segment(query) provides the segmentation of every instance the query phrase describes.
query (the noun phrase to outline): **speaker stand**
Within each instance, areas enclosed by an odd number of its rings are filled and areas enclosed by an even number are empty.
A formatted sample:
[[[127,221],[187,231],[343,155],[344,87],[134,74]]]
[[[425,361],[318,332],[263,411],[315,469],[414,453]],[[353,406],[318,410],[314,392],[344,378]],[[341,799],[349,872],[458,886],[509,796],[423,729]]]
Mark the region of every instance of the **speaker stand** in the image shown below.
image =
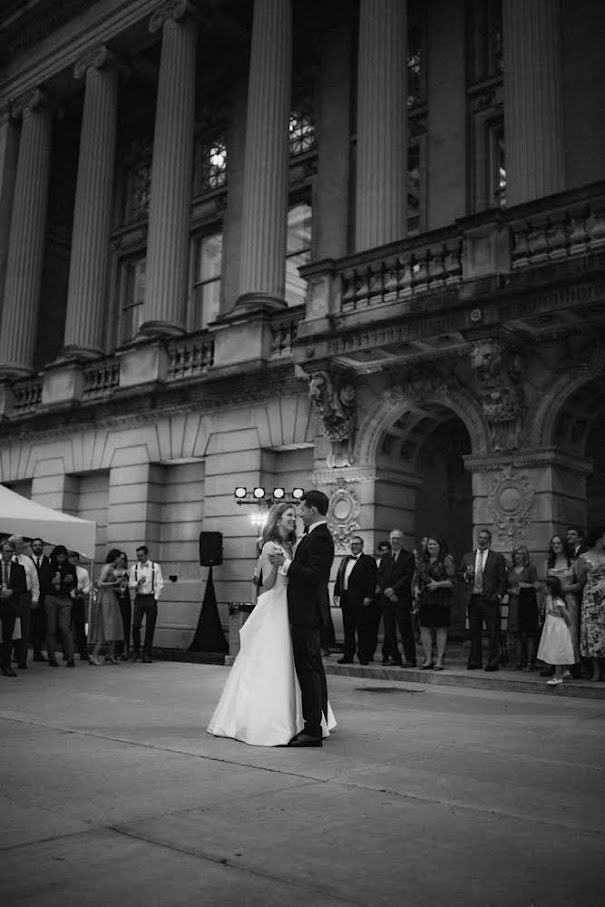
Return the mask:
[[[193,652],[217,652],[227,654],[229,650],[228,642],[223,632],[219,616],[213,580],[212,566],[210,567],[208,574],[204,596],[195,634],[188,651]]]

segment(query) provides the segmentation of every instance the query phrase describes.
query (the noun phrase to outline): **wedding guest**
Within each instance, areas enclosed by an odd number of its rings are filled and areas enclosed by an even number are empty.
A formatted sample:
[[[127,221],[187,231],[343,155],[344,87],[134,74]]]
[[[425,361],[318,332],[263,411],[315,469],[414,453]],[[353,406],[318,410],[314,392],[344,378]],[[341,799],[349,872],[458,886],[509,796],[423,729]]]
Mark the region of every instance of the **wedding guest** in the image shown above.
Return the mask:
[[[77,584],[71,593],[72,602],[71,629],[75,647],[78,651],[81,661],[89,661],[86,628],[89,598],[91,587],[91,581],[88,571],[79,564],[79,553],[75,551],[69,551],[69,561],[76,573]]]
[[[506,564],[502,555],[491,550],[492,536],[488,529],[481,529],[478,534],[476,550],[464,555],[460,571],[465,587],[471,643],[469,658],[467,666],[468,670],[480,669],[482,665],[482,630],[484,621],[488,632],[489,644],[488,662],[485,671],[499,671],[501,620],[501,602],[507,586]]]
[[[47,622],[47,646],[48,662],[51,667],[59,667],[55,654],[57,630],[62,638],[63,651],[67,659],[66,666],[72,669],[75,665],[73,640],[71,632],[71,620],[72,602],[71,593],[77,585],[77,581],[74,568],[68,563],[68,552],[64,545],[59,545],[54,548],[50,558],[52,579],[51,578],[52,593],[45,596],[45,606]]]
[[[588,550],[579,556],[577,563],[578,580],[582,593],[581,616],[580,647],[582,656],[590,659],[593,673],[590,679],[595,682],[604,679],[603,670],[605,658],[605,526],[600,526],[591,531],[587,540]]]
[[[14,643],[14,656],[18,664],[18,668],[22,670],[27,669],[27,661],[29,646],[31,611],[39,607],[40,589],[38,575],[32,559],[25,552],[26,545],[23,537],[19,535],[11,535],[8,540],[15,546],[15,561],[25,569],[27,589],[20,599],[17,616],[20,620],[21,636],[19,640]]]
[[[579,639],[580,621],[580,607],[579,600],[580,586],[577,579],[576,562],[572,549],[566,538],[561,535],[555,535],[550,540],[546,565],[546,576],[554,576],[560,580],[564,600],[571,622],[570,630],[574,652],[574,662],[570,665],[572,676],[577,678],[581,677],[581,660]],[[553,670],[549,669],[542,673],[546,677]]]
[[[131,567],[129,577],[129,587],[135,594],[132,636],[133,650],[132,661],[141,660],[145,663],[151,663],[152,657],[153,640],[158,612],[158,602],[164,586],[161,568],[158,564],[150,560],[147,546],[141,545],[136,549],[137,563]],[[142,658],[141,659],[140,636],[143,617],[146,623],[145,636]]]
[[[124,641],[117,644],[116,651],[120,660],[125,661],[130,660],[131,654],[131,644],[132,606],[130,592],[128,585],[129,574],[128,561],[126,553],[122,551],[118,560],[115,570],[115,575],[119,582],[116,588],[116,592],[121,613],[124,633]]]
[[[38,577],[40,593],[38,607],[31,611],[30,620],[30,640],[32,645],[34,662],[47,662],[46,657],[41,652],[46,640],[46,624],[45,599],[46,595],[52,593],[50,558],[44,554],[44,541],[40,538],[34,538],[31,543],[32,558]]]
[[[512,551],[512,565],[508,567],[507,574],[509,603],[508,604],[508,632],[514,639],[516,654],[516,670],[535,671],[536,643],[538,636],[538,613],[537,590],[539,586],[536,567],[530,562],[529,552],[526,546],[519,546]]]
[[[356,653],[361,664],[367,665],[370,659],[368,633],[368,624],[373,622],[366,619],[366,615],[374,599],[377,571],[375,559],[363,552],[364,540],[359,536],[352,536],[350,543],[351,554],[343,558],[339,567],[334,588],[334,601],[340,605],[342,611],[344,634],[344,643],[343,656],[337,663],[342,664],[352,664]]]
[[[106,645],[108,650],[105,659],[105,663],[112,664],[117,664],[115,653],[116,643],[124,638],[123,624],[118,601],[116,589],[120,582],[115,572],[121,556],[120,549],[111,549],[107,555],[97,583],[98,591],[91,608],[91,617],[89,631],[89,641],[94,646],[89,660],[91,665],[99,666],[104,663],[100,658],[100,651],[102,646]]]
[[[428,537],[424,536],[413,550],[415,562],[415,569],[412,581],[412,617],[415,639],[417,644],[421,644],[421,632],[419,620],[420,598],[419,573],[420,565],[422,559],[426,553],[426,549]]]
[[[420,557],[417,574],[420,632],[425,658],[422,668],[427,669],[443,670],[443,662],[447,641],[447,637],[454,595],[454,581],[456,574],[455,560],[444,550],[443,542],[435,536],[427,536],[425,550]],[[435,660],[433,660],[433,633],[435,637]]]
[[[3,675],[9,677],[17,677],[16,673],[11,666],[11,654],[13,646],[13,636],[15,624],[22,597],[27,591],[25,568],[14,560],[16,550],[13,544],[8,541],[4,541],[1,546],[0,567],[0,623],[2,634],[2,641],[0,647],[0,667]]]
[[[545,620],[538,650],[538,658],[554,667],[554,676],[546,682],[550,685],[555,686],[562,683],[565,666],[569,664],[573,656],[573,648],[571,634],[569,629],[570,619],[565,606],[561,584],[558,578],[554,576],[546,577],[545,584],[547,592],[545,603]]]
[[[382,653],[382,665],[390,664],[406,667],[416,667],[416,653],[412,619],[412,595],[411,586],[415,564],[413,554],[403,548],[403,532],[398,529],[393,529],[390,534],[391,552],[383,556],[378,569],[377,582],[384,622],[384,639]],[[397,630],[401,638],[405,660],[403,664],[398,645]]]
[[[377,550],[376,558],[377,568],[380,568],[381,559],[386,555],[390,553],[391,549],[390,541],[384,540],[378,543]]]
[[[582,529],[576,526],[570,526],[566,532],[566,540],[570,550],[572,559],[575,560],[587,549],[585,535]]]

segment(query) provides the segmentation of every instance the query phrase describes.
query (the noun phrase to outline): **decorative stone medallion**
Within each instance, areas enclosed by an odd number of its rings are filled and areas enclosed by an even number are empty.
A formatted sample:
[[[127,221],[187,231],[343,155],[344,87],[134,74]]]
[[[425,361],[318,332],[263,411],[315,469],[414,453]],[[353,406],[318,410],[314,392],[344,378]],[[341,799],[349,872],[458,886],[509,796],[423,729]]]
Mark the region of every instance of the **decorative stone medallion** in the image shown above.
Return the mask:
[[[330,499],[327,517],[328,526],[333,536],[336,555],[343,555],[349,553],[349,544],[352,537],[359,532],[360,528],[359,518],[361,513],[361,504],[358,496],[344,479],[340,478],[337,482],[337,486]]]
[[[535,500],[535,492],[527,474],[517,472],[514,466],[510,465],[503,468],[500,474],[494,481],[489,491],[487,500],[488,508],[493,518],[493,526],[498,539],[502,542],[513,542],[526,538],[527,528],[531,522],[530,515]]]

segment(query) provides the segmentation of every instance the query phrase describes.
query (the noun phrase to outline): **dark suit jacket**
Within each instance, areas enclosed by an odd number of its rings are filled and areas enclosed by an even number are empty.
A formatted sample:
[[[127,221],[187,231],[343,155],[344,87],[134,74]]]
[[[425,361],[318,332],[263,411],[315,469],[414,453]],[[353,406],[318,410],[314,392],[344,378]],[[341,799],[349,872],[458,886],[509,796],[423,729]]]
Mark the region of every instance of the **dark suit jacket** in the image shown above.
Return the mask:
[[[400,603],[410,605],[412,600],[411,585],[415,567],[415,560],[413,554],[402,548],[395,563],[392,552],[383,556],[378,569],[377,584],[382,594],[386,588],[392,588],[396,594]]]
[[[334,558],[334,545],[332,536],[326,524],[322,524],[301,539],[288,572],[288,601],[289,619],[291,624],[317,628],[327,624],[329,617],[329,604],[328,585],[332,563]]]
[[[483,596],[489,601],[498,602],[498,596],[503,596],[507,589],[507,571],[505,559],[501,554],[494,552],[490,548],[485,564],[483,574]],[[476,549],[464,555],[459,573],[464,584],[465,597],[467,604],[473,594],[474,580],[468,581],[465,574],[469,564],[474,569],[476,558]]]
[[[27,588],[26,575],[24,567],[11,560],[9,575],[9,587],[13,593],[10,599],[3,599],[2,604],[6,606],[8,604],[16,606],[20,603],[21,596],[27,592]],[[2,569],[0,565],[0,587],[1,585]]]
[[[362,552],[350,574],[346,594],[346,603],[352,607],[361,607],[365,598],[374,598],[376,584],[377,568],[374,558]],[[334,588],[334,596],[342,597],[344,591],[343,586],[346,567],[350,560],[350,556],[346,556],[341,560]]]

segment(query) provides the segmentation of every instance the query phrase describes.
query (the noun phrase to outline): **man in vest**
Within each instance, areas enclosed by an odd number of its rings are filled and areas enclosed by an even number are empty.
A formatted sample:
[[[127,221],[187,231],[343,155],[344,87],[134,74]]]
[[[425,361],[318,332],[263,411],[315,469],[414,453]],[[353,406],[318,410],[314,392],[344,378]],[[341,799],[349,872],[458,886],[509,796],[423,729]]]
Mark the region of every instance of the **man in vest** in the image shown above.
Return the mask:
[[[150,560],[147,546],[141,545],[136,550],[137,562],[130,568],[129,583],[129,588],[134,596],[134,607],[132,633],[133,648],[132,661],[142,660],[143,663],[152,663],[151,655],[158,610],[158,601],[161,595],[164,584],[160,565]],[[142,656],[141,655],[141,628],[144,617],[146,622],[145,637]]]

